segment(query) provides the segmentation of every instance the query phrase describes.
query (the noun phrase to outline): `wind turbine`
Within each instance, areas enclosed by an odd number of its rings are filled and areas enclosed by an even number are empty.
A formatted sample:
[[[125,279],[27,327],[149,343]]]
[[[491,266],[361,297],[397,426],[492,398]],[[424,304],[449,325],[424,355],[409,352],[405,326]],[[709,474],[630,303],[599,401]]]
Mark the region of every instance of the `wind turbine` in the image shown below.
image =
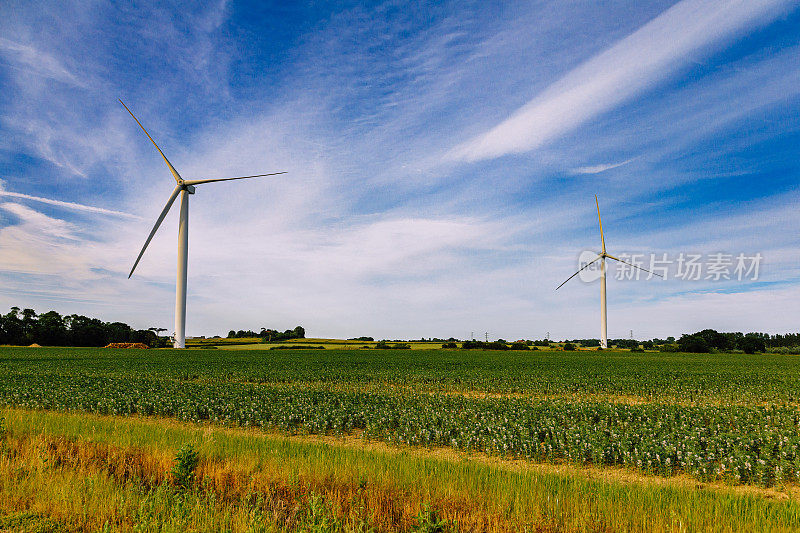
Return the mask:
[[[555,289],[557,290],[582,271],[594,263],[600,260],[601,299],[601,338],[600,340],[601,348],[607,349],[608,345],[607,330],[607,309],[606,286],[606,258],[611,259],[657,276],[664,277],[660,274],[655,273],[613,256],[607,253],[602,226],[602,222],[599,209],[599,202],[595,194],[602,247],[602,251],[596,258],[586,264],[563,282]]]
[[[119,100],[156,148],[176,181],[176,186],[169,197],[165,206],[145,242],[128,276],[130,278],[149,244],[179,194],[181,199],[178,234],[178,258],[176,287],[174,348],[185,348],[186,289],[187,285],[188,233],[188,218],[189,196],[195,193],[195,186],[207,183],[285,174],[287,172],[279,172],[257,175],[227,178],[184,180],[179,174],[137,118],[123,102]]]

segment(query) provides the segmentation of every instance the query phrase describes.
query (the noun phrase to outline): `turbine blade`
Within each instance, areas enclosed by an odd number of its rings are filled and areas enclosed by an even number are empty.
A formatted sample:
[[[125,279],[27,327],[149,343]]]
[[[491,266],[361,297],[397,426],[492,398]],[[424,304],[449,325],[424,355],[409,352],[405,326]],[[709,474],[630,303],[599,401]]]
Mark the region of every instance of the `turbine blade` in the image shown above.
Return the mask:
[[[603,257],[602,253],[601,255],[600,255],[596,258],[585,265],[559,285],[555,290],[557,290],[582,271]]]
[[[125,108],[134,119],[150,140],[156,148],[162,157],[176,181],[176,182],[180,182],[181,178],[180,176],[168,159],[166,157],[162,151],[139,121],[126,105],[119,99],[119,101]]]
[[[182,189],[180,186],[176,186],[169,198],[165,206],[157,220],[137,258],[129,274],[128,278],[129,280],[149,244],[174,202],[178,195]]]
[[[663,278],[664,276],[660,274],[653,272],[641,267],[620,259],[606,253],[606,257],[613,260],[626,264],[632,267],[649,273]]]
[[[597,196],[596,194],[596,202],[598,217],[599,224],[601,236],[602,246],[602,253],[606,253],[606,248],[605,244],[603,231],[602,224],[599,207],[599,202]]]
[[[288,173],[285,171],[277,172],[259,175],[225,178],[207,179],[189,180],[185,180],[183,184],[190,185],[196,185],[214,182],[217,182],[233,180],[246,179],[260,177],[278,175]]]

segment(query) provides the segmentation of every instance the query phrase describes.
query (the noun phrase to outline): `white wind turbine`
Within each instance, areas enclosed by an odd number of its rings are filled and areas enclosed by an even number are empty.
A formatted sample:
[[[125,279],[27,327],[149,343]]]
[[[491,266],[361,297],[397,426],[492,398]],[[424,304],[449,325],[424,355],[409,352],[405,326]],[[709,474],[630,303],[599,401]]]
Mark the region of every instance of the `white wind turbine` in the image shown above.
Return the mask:
[[[597,196],[595,195],[602,246],[602,252],[595,258],[586,264],[556,288],[557,290],[582,271],[599,260],[600,262],[601,300],[601,338],[600,340],[601,348],[607,349],[608,345],[607,330],[607,310],[606,287],[606,258],[611,259],[657,276],[664,277],[660,274],[655,273],[613,256],[607,253],[605,243]]]
[[[156,148],[176,181],[176,185],[167,202],[145,242],[128,276],[130,278],[149,244],[179,194],[181,195],[178,237],[178,259],[176,289],[174,348],[185,348],[186,289],[187,283],[188,233],[188,213],[189,195],[195,193],[195,186],[207,183],[251,178],[283,174],[287,172],[277,172],[259,175],[225,178],[190,180],[184,180],[179,174],[149,134],[128,107],[120,99],[120,102],[131,115]]]

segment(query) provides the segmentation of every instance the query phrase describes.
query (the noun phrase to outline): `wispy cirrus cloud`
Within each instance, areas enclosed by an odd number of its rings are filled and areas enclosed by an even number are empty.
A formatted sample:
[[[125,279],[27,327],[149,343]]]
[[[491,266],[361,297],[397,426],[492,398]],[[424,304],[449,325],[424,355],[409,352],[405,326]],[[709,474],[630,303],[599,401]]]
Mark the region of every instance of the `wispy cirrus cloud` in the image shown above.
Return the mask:
[[[571,171],[575,174],[598,174],[602,172],[623,166],[635,160],[637,158],[632,158],[624,161],[613,163],[607,163],[587,166],[577,167]]]
[[[64,220],[48,216],[40,212],[23,205],[11,202],[0,203],[0,208],[18,217],[22,223],[18,225],[24,228],[37,228],[38,232],[46,236],[76,241],[79,239],[75,232],[76,226]]]
[[[683,66],[703,56],[712,45],[772,20],[785,12],[792,2],[788,0],[683,0],[614,45],[582,64],[551,85],[510,117],[488,131],[454,148],[448,156],[454,160],[475,161],[532,150],[564,134],[649,88]]]
[[[599,245],[593,195],[599,191],[607,240],[619,251],[761,251],[767,259],[766,279],[776,282],[792,277],[793,199],[780,196],[797,179],[798,39],[795,29],[800,13],[775,18],[789,2],[758,0],[750,3],[698,1],[527,3],[437,3],[432,6],[393,0],[379,4],[263,3],[261,10],[223,2],[195,9],[145,2],[132,6],[107,3],[76,13],[74,7],[27,8],[0,22],[0,34],[14,43],[0,53],[0,126],[0,168],[14,194],[0,211],[0,306],[20,305],[92,315],[142,326],[169,326],[173,318],[176,209],[171,212],[130,281],[125,276],[174,183],[154,148],[115,99],[122,96],[185,178],[232,176],[287,169],[283,176],[201,186],[191,199],[188,333],[211,334],[243,328],[304,326],[313,335],[388,337],[467,336],[472,329],[505,338],[596,335],[597,287],[577,284],[556,295],[552,289],[573,271],[578,250]],[[749,316],[767,317],[773,308],[774,289],[728,286],[752,296],[686,296],[680,283],[611,283],[611,335],[674,335],[689,322],[672,313],[682,305],[696,309],[690,324],[750,328],[736,301],[746,302]],[[527,125],[540,132],[538,149],[522,154],[508,128],[500,151],[519,157],[441,158],[466,139],[479,139],[525,102],[537,102],[548,120]],[[51,74],[31,72],[20,44],[52,57]],[[773,330],[798,322],[789,300]],[[81,87],[58,79],[58,65],[86,82]]]
[[[18,68],[35,75],[56,80],[61,82],[80,87],[85,85],[82,79],[64,66],[56,57],[33,46],[16,42],[12,40],[0,37],[0,54],[11,64]]]
[[[137,220],[142,217],[125,212],[113,210],[77,203],[58,200],[42,197],[8,191],[4,190],[0,182],[0,196],[4,197],[24,199],[56,206],[68,209],[82,212],[106,215]]]

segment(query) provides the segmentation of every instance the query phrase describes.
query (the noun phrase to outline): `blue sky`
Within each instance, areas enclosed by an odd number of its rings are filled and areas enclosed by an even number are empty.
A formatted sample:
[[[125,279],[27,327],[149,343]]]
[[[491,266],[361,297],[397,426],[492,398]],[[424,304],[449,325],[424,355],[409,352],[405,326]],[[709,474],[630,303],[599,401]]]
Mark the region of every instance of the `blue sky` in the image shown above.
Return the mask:
[[[490,333],[492,338],[598,337],[599,285],[575,279],[555,293],[554,288],[576,270],[580,251],[600,249],[593,195],[598,194],[610,253],[665,254],[762,254],[758,280],[623,280],[609,279],[609,336],[664,337],[711,327],[724,330],[795,331],[800,320],[798,255],[800,142],[800,1],[675,1],[543,2],[341,3],[221,2],[201,6],[162,2],[123,8],[106,2],[3,2],[0,12],[0,308],[18,306],[90,315],[137,325],[172,328],[177,212],[170,213],[130,281],[126,274],[174,185],[162,160],[116,99],[124,99],[186,179],[287,170],[287,176],[200,186],[191,200],[188,334],[224,334],[228,329],[305,326],[311,336],[410,338]]]

